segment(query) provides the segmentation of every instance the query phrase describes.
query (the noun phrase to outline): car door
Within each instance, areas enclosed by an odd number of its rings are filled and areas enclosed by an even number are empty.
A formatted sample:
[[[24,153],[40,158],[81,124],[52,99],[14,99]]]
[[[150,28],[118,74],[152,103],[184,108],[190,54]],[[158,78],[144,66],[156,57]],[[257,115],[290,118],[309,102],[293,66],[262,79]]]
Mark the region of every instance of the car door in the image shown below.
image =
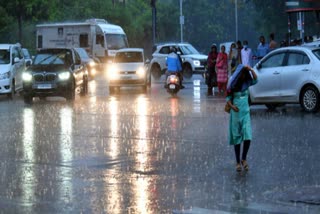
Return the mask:
[[[280,94],[282,100],[287,102],[294,101],[298,101],[299,99],[299,90],[301,86],[304,81],[308,76],[308,74],[311,69],[310,59],[307,55],[307,54],[302,51],[289,51],[287,57],[286,62],[281,73]]]
[[[81,59],[77,52],[75,51],[73,51],[74,55],[74,63],[73,70],[76,83],[77,86],[81,85],[83,81],[83,78],[85,70],[85,66],[82,64],[81,63]]]
[[[250,94],[252,102],[274,102],[278,100],[280,95],[280,83],[281,79],[280,75],[282,71],[286,52],[277,52],[270,55],[262,61],[258,63],[255,67],[258,78],[258,83],[250,88]]]

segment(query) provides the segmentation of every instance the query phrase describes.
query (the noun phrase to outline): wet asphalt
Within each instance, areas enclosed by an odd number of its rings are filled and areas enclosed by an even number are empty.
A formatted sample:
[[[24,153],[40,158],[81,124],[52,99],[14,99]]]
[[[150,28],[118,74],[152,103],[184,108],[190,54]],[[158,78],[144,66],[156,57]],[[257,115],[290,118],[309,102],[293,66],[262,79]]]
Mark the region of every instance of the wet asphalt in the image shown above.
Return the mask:
[[[132,214],[175,213],[179,214],[270,213],[320,213],[320,143],[319,136],[320,113],[304,113],[298,105],[288,105],[271,112],[263,106],[251,106],[251,113],[253,139],[248,156],[249,172],[236,173],[234,151],[227,143],[229,115],[223,111],[225,101],[223,97],[216,95],[208,97],[202,77],[197,75],[190,80],[185,81],[186,88],[175,97],[171,97],[165,90],[161,81],[155,81],[145,94],[140,88],[124,88],[110,95],[104,76],[98,76],[89,82],[89,94],[84,97],[77,96],[75,102],[71,103],[56,97],[43,100],[35,99],[32,105],[25,105],[21,96],[17,96],[12,100],[8,100],[5,95],[0,97],[0,213],[125,213]]]

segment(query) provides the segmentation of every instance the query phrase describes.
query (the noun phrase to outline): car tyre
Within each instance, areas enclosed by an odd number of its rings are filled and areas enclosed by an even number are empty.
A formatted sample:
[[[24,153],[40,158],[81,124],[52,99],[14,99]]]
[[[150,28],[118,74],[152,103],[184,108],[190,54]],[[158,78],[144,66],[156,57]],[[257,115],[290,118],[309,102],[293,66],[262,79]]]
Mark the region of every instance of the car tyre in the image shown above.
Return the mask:
[[[70,86],[70,91],[68,92],[67,93],[66,97],[65,97],[67,101],[74,101],[75,99],[75,88],[73,82],[71,88]]]
[[[24,95],[24,103],[27,104],[32,104],[33,98],[32,96],[28,95]]]
[[[13,99],[15,94],[15,83],[13,79],[11,87],[11,92],[7,94],[7,95],[9,99]]]
[[[308,86],[302,91],[300,99],[300,104],[304,111],[309,112],[314,112],[318,110],[319,106],[319,92],[316,88],[312,86]]]
[[[161,69],[159,65],[155,64],[153,64],[151,68],[151,73],[154,79],[158,80],[159,78],[160,80],[161,74]]]
[[[81,90],[80,94],[81,96],[85,96],[88,92],[88,78],[87,77],[83,77],[83,85],[81,86]]]
[[[183,75],[186,79],[190,79],[192,77],[193,73],[191,66],[188,64],[187,64],[183,66]]]

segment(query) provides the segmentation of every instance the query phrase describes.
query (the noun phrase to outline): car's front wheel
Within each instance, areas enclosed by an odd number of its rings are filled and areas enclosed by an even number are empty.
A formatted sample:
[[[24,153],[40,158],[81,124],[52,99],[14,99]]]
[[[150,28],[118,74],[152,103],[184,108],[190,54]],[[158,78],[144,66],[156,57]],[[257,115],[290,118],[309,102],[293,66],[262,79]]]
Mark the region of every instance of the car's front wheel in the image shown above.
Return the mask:
[[[161,69],[159,65],[155,64],[153,64],[151,68],[151,73],[154,79],[158,79],[156,80],[160,79],[161,75]]]
[[[193,73],[191,66],[188,64],[187,64],[183,66],[183,75],[186,79],[190,79],[192,77]]]
[[[72,84],[72,85],[69,89],[69,90],[66,95],[66,97],[65,97],[67,101],[74,101],[75,99],[75,87],[73,83]]]
[[[88,92],[88,78],[87,77],[83,77],[83,83],[81,87],[81,90],[80,95],[83,96],[87,94]]]
[[[34,98],[30,95],[25,94],[24,97],[24,103],[27,104],[32,104],[33,99]]]
[[[309,112],[314,112],[318,110],[319,106],[319,92],[316,88],[312,86],[308,86],[302,91],[300,100],[300,104],[304,111]]]

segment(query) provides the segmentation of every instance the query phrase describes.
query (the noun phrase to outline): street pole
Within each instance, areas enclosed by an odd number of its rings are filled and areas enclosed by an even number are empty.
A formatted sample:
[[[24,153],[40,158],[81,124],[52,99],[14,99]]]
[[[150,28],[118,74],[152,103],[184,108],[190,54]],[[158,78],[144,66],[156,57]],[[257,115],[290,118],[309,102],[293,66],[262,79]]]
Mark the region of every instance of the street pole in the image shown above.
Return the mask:
[[[182,44],[183,41],[183,31],[184,17],[182,13],[182,1],[184,0],[180,0],[180,21],[181,35],[181,40],[180,38]]]
[[[236,34],[236,41],[238,41],[238,7],[237,0],[235,0],[235,20]]]

